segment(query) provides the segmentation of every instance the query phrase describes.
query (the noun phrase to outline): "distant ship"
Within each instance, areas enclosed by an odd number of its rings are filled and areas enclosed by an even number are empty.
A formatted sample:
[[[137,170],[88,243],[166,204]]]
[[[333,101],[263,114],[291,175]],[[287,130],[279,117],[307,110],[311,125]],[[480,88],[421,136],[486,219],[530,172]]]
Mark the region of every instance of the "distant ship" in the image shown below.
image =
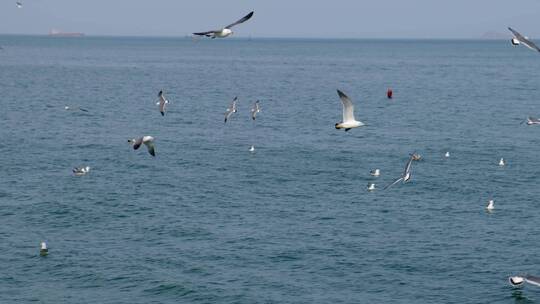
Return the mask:
[[[82,37],[86,35],[84,33],[74,32],[63,32],[55,29],[51,29],[49,33],[49,36],[60,37]]]

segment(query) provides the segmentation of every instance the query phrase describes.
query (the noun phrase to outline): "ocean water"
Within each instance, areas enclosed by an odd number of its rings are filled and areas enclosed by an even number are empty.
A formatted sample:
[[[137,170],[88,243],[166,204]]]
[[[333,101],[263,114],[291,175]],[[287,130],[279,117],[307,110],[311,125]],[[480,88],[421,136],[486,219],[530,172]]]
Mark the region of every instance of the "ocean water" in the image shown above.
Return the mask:
[[[513,290],[507,282],[508,276],[523,273],[540,274],[540,153],[540,127],[519,125],[529,115],[540,115],[540,56],[524,47],[513,48],[508,41],[227,39],[201,40],[162,38],[59,38],[0,35],[0,135],[0,303],[531,303],[540,301],[540,289]],[[340,88],[353,99],[357,118],[368,125],[348,132],[333,129],[341,117],[341,105],[335,90]],[[411,182],[381,190],[401,174],[410,153],[417,151],[425,160],[413,164]],[[153,158],[143,148],[134,152],[126,139],[144,135],[155,136],[157,157]],[[171,102],[164,118],[155,104],[159,89],[163,89]],[[222,115],[234,96],[239,96],[238,112],[224,125]],[[88,176],[74,177],[70,169],[86,164],[92,168]],[[250,119],[250,106],[259,98],[262,110],[255,122]],[[50,255],[39,257],[39,241],[47,240]],[[495,211],[487,214],[484,207],[491,196],[495,201]],[[63,110],[65,106],[84,107],[88,112]],[[382,176],[373,179],[368,172],[378,167]],[[367,192],[367,182],[375,182],[379,190]],[[395,94],[391,101],[384,96],[390,86]],[[496,165],[503,156],[508,166]]]

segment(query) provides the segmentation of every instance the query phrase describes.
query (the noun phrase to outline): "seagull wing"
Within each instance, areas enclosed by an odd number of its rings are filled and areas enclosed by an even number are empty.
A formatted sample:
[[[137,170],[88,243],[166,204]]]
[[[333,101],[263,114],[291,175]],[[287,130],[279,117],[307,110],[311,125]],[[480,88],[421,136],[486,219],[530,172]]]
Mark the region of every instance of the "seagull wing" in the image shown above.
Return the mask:
[[[403,180],[403,177],[401,177],[397,179],[392,183],[386,186],[383,190],[385,190],[394,185],[398,183]]]
[[[254,106],[251,111],[252,113],[252,119],[255,120],[256,118],[257,113],[260,111],[259,105],[259,101],[257,100],[254,105]]]
[[[160,97],[159,106],[160,112],[162,115],[163,117],[165,114],[165,108],[167,101],[162,93],[160,91],[159,99]]]
[[[143,142],[143,138],[141,138],[143,137],[139,138],[134,142],[133,146],[134,150],[140,149],[139,148]]]
[[[343,122],[349,121],[353,121],[355,120],[354,115],[354,106],[352,102],[349,97],[339,90],[337,90],[339,96],[343,106]]]
[[[239,20],[225,27],[225,28],[229,29],[236,25],[240,24],[248,20],[253,16],[254,12],[253,10],[252,12],[251,12]]]
[[[225,115],[224,123],[225,121],[225,124],[230,117],[236,110],[236,105],[237,97],[235,97],[232,102],[230,107],[226,110]]]
[[[525,275],[525,280],[529,283],[540,287],[540,277],[528,275],[526,277]]]
[[[208,36],[213,34],[217,31],[214,30],[212,31],[202,32],[198,32],[192,34],[194,35],[203,36]]]
[[[409,172],[410,172],[412,164],[413,159],[413,155],[415,154],[412,154],[409,159],[406,165],[403,175],[404,176]]]
[[[227,111],[225,113],[225,117],[224,122],[226,123],[228,119],[229,119],[233,112],[233,110],[231,109],[227,109]]]
[[[519,41],[524,40],[525,40],[525,37],[521,35],[521,34],[510,27],[507,28],[512,32],[516,39],[521,40]]]
[[[534,50],[540,52],[540,49],[535,43],[528,39],[524,40],[526,41],[522,41],[522,42],[524,45],[532,50]]]
[[[529,48],[540,52],[540,48],[537,46],[530,40],[522,35],[521,34],[510,27],[507,28],[514,34],[515,38]]]
[[[149,154],[150,154],[155,157],[155,147],[153,141],[149,140],[151,141],[144,141],[144,143],[147,147]]]

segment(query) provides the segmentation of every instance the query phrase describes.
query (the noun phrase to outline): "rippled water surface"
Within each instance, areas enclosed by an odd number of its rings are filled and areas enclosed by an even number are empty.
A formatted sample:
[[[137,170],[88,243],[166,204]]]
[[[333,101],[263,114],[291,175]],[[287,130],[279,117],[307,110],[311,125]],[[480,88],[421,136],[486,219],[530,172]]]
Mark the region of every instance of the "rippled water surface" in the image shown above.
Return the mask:
[[[64,38],[0,36],[0,135],[0,303],[515,303],[540,302],[540,291],[531,287],[517,292],[508,287],[507,276],[520,273],[540,274],[540,153],[540,127],[519,125],[527,115],[540,115],[540,56],[524,47],[514,48],[506,41],[296,40],[207,40],[131,38]],[[357,118],[368,126],[346,132],[333,129],[341,117],[341,107],[336,91],[339,87],[355,101]],[[412,182],[380,190],[401,174],[409,153],[417,151],[425,160],[413,164]],[[154,159],[143,149],[134,152],[126,140],[141,135],[154,135],[157,155]],[[159,89],[163,89],[171,102],[164,118],[155,105]],[[223,113],[234,96],[239,96],[238,112],[224,125]],[[250,118],[250,106],[258,98],[263,109],[254,123]],[[84,165],[92,167],[88,176],[74,177],[70,169]],[[51,250],[47,257],[39,257],[39,241],[46,240]],[[495,198],[495,211],[489,215],[483,208],[490,197]],[[65,106],[84,107],[88,112],[63,110]],[[367,182],[376,182],[378,191],[366,191]],[[375,180],[368,173],[377,167],[382,175]],[[385,99],[386,88],[394,89],[394,99]],[[504,168],[496,165],[502,156],[508,163]]]

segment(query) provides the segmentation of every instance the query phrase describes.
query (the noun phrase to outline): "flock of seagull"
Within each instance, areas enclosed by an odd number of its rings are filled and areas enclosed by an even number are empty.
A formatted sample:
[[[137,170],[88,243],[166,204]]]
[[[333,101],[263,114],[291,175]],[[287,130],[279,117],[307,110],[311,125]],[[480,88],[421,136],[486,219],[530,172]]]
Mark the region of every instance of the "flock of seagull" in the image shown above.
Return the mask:
[[[343,111],[342,116],[342,121],[335,123],[335,128],[347,131],[366,125],[360,121],[356,120],[354,113],[354,105],[351,99],[344,92],[337,90],[338,96],[342,104]],[[212,39],[229,37],[234,33],[231,28],[247,21],[253,17],[255,11],[252,11],[238,20],[224,27],[219,29],[193,33],[194,36],[199,36],[208,37]],[[411,171],[413,162],[422,160],[422,156],[416,152],[410,154],[403,173],[391,183],[384,187],[385,190],[399,183],[407,183],[412,177]],[[153,136],[145,135],[140,137],[127,140],[136,151],[144,144],[151,156],[156,157],[156,150]],[[540,48],[527,37],[522,35],[518,32],[510,27],[508,28],[514,36],[511,40],[512,45],[516,46],[521,44],[532,50],[540,52]],[[525,283],[540,286],[540,277],[528,275],[522,276],[513,276],[509,278],[510,284],[515,287],[520,287]],[[157,105],[162,116],[165,116],[166,108],[170,101],[165,97],[163,90],[158,93],[158,98]],[[238,97],[234,97],[230,105],[226,110],[224,116],[224,123],[230,120],[233,114],[237,112],[237,105]],[[72,169],[74,176],[83,176],[90,172],[90,166],[84,166],[82,167],[76,167]],[[251,116],[252,120],[256,120],[257,114],[261,112],[260,102],[258,99],[253,105],[251,109]],[[530,116],[526,120],[522,122],[528,125],[540,125],[540,119]],[[43,241],[40,244],[40,255],[45,256],[48,254],[47,242]],[[494,200],[490,198],[485,209],[489,212],[494,211]],[[65,110],[76,110],[88,112],[85,108],[65,106]],[[370,175],[376,178],[381,175],[380,169],[375,169],[370,172]],[[367,187],[368,192],[376,190],[376,183],[370,182]],[[502,157],[497,165],[501,166],[505,166],[505,162]],[[22,1],[17,1],[16,6],[21,9],[23,6]],[[392,91],[390,88],[387,93],[388,98],[392,98]],[[256,148],[252,145],[248,151],[254,152]],[[450,152],[446,152],[444,156],[450,158]]]

